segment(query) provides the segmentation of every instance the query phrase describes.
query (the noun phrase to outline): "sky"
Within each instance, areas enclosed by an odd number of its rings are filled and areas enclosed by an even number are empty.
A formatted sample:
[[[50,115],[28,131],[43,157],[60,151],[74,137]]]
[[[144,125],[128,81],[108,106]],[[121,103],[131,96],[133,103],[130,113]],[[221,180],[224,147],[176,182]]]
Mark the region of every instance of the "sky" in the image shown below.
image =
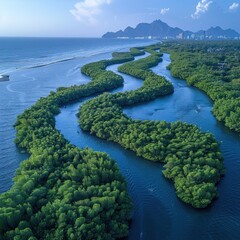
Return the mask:
[[[179,27],[185,30],[197,31],[201,29],[205,30],[211,27],[219,26],[225,29],[232,28],[240,33],[240,0],[0,0],[0,36],[16,36],[39,37],[100,37],[106,32],[124,29],[128,26],[135,27],[138,23],[145,22],[149,23],[155,20],[159,19],[165,22],[172,27]]]

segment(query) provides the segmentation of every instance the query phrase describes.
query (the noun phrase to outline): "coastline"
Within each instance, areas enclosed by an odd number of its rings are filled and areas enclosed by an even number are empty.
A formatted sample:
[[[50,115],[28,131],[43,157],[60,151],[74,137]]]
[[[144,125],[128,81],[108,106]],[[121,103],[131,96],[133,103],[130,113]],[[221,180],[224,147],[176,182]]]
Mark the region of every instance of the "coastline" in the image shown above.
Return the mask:
[[[115,40],[102,39],[90,38],[78,38],[74,39],[70,38],[69,39],[61,38],[21,38],[19,41],[19,38],[0,38],[1,46],[5,49],[6,53],[2,56],[5,61],[0,61],[0,72],[3,74],[7,74],[15,72],[19,70],[29,69],[48,66],[49,65],[59,63],[66,61],[70,61],[76,59],[87,58],[95,55],[109,53],[116,51],[120,51],[126,47],[128,48],[132,47],[136,45],[148,45],[156,41],[150,40],[131,40],[127,41],[117,39]],[[29,47],[30,52],[26,52],[23,50],[27,44]],[[16,41],[20,46],[20,47],[16,49]],[[38,44],[39,48],[35,48]]]

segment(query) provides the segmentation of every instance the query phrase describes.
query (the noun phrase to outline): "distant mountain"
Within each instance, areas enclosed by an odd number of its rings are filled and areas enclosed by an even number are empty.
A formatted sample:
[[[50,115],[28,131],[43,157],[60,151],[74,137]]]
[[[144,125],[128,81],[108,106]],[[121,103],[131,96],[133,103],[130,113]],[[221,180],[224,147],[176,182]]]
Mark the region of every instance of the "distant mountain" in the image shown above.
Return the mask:
[[[224,30],[219,27],[211,28],[205,31],[201,30],[195,33],[190,31],[185,31],[181,29],[176,27],[174,28],[165,23],[160,20],[157,20],[151,23],[141,23],[136,26],[136,28],[128,27],[123,31],[122,30],[115,32],[109,32],[103,35],[102,38],[141,38],[164,39],[229,39],[240,38],[240,34],[234,30],[230,29]]]
[[[203,36],[203,35],[207,38],[214,38],[212,39],[221,38],[225,38],[230,39],[235,38],[239,38],[240,35],[234,30],[230,29],[224,30],[220,27],[211,27],[211,28],[205,31],[202,30],[197,32],[196,35],[199,36]]]

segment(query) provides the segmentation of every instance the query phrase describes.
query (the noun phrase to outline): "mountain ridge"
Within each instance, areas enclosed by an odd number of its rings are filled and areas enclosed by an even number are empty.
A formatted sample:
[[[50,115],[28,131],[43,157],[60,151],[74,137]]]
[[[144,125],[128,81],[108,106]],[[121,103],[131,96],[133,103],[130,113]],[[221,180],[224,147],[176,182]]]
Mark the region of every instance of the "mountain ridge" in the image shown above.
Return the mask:
[[[116,32],[108,32],[103,35],[102,38],[135,38],[135,39],[139,38],[162,39],[218,39],[240,39],[240,34],[236,31],[232,29],[225,29],[225,30],[218,26],[210,28],[206,30],[200,30],[196,32],[182,30],[181,28],[168,26],[169,25],[159,19],[149,23],[140,23],[134,28],[129,26],[124,30],[120,30]]]

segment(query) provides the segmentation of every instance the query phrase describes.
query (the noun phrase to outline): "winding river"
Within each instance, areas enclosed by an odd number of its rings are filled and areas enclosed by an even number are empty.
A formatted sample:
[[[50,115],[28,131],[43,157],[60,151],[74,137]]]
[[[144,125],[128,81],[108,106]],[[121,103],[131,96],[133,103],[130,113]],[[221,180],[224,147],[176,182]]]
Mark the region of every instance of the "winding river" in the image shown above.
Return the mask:
[[[82,131],[78,124],[76,114],[79,108],[87,99],[85,99],[75,104],[69,105],[61,109],[61,113],[56,118],[56,126],[69,141],[79,147],[89,147],[95,150],[107,152],[112,158],[116,160],[121,171],[128,183],[129,193],[133,201],[134,206],[132,223],[129,236],[129,240],[136,240],[141,239],[152,240],[167,239],[176,240],[196,239],[194,240],[207,239],[239,239],[240,233],[240,145],[240,139],[238,135],[231,132],[222,125],[216,121],[211,112],[212,106],[211,100],[201,91],[193,87],[189,87],[186,82],[172,77],[166,67],[170,62],[170,55],[164,54],[162,63],[151,69],[156,73],[165,77],[173,83],[175,91],[173,95],[160,98],[154,101],[128,108],[123,111],[134,119],[164,120],[172,122],[178,120],[198,125],[204,131],[209,131],[213,133],[218,140],[222,142],[221,148],[224,156],[227,172],[219,187],[219,197],[209,208],[202,210],[197,210],[179,201],[176,196],[172,184],[163,177],[161,172],[162,168],[162,164],[150,162],[136,156],[133,152],[126,150],[114,143],[109,143]],[[124,86],[114,91],[126,91],[138,88],[142,85],[142,81],[120,73],[124,78]],[[117,73],[118,65],[114,65],[107,68]]]

